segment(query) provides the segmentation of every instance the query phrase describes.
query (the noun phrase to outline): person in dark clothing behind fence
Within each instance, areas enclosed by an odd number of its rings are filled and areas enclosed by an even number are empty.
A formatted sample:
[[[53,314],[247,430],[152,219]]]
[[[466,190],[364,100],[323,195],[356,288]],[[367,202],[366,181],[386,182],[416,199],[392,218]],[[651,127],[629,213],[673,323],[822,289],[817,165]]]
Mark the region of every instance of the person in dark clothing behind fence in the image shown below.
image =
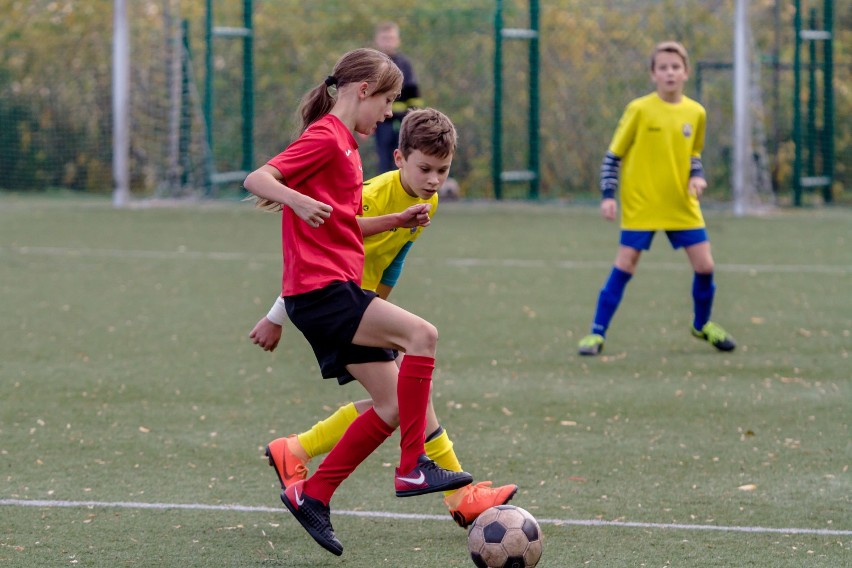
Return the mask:
[[[397,169],[392,155],[398,144],[398,140],[401,122],[410,108],[422,108],[424,104],[420,96],[420,91],[417,78],[410,60],[404,55],[398,51],[400,44],[399,26],[393,22],[381,22],[375,28],[374,42],[377,49],[387,54],[403,73],[404,80],[400,96],[393,104],[393,118],[379,124],[375,133],[378,158],[378,174]]]

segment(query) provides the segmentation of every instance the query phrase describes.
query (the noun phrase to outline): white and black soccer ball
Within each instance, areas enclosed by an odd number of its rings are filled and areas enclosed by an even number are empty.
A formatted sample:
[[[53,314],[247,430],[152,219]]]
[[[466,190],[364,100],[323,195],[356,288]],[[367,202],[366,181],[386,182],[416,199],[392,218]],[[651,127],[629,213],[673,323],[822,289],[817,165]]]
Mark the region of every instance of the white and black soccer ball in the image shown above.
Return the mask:
[[[488,509],[478,516],[470,528],[468,536],[468,546],[472,560],[478,568],[532,568],[536,566],[541,556],[543,548],[543,535],[536,519],[525,509],[510,505],[500,505]]]

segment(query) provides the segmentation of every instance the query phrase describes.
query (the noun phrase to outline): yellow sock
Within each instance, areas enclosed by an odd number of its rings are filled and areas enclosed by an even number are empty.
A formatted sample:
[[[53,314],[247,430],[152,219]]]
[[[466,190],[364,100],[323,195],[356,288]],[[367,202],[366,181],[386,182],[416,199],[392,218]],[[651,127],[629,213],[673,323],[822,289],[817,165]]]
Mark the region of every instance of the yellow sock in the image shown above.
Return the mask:
[[[309,458],[328,453],[342,437],[348,427],[359,416],[353,402],[341,407],[327,418],[318,422],[307,431],[298,435],[298,439]]]
[[[428,457],[444,469],[459,472],[463,471],[461,466],[453,449],[453,442],[450,440],[446,431],[442,431],[440,435],[433,439],[425,443],[425,449]],[[450,491],[445,491],[443,495],[448,496],[458,490],[452,490]]]

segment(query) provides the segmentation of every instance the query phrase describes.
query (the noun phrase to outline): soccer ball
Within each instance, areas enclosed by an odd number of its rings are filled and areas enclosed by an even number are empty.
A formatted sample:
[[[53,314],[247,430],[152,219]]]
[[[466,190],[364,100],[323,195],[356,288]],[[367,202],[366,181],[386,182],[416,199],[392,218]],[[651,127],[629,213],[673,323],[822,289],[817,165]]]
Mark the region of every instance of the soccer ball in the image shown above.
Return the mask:
[[[468,537],[468,546],[472,560],[478,568],[532,568],[536,566],[541,556],[543,545],[543,536],[536,520],[529,512],[522,508],[510,505],[500,505],[488,509],[478,516],[472,525]]]

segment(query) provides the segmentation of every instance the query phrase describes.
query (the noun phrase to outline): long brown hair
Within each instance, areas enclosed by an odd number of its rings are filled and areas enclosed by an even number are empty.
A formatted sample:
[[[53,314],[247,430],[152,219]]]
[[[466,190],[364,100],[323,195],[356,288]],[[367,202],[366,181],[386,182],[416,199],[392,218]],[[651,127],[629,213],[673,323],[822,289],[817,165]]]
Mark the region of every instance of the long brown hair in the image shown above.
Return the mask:
[[[390,93],[399,93],[403,83],[403,76],[401,71],[385,53],[369,48],[361,48],[345,53],[337,62],[330,76],[303,96],[298,111],[301,121],[301,127],[299,134],[303,133],[311,124],[330,112],[335,103],[338,90],[348,84],[365,81],[372,87],[371,94]],[[250,195],[247,199],[254,200],[256,207],[271,211],[279,211],[284,207],[280,203]]]
[[[301,121],[301,132],[305,131],[309,125],[330,112],[336,100],[332,93],[350,83],[366,82],[372,86],[371,94],[400,91],[403,83],[403,74],[386,54],[372,48],[359,48],[346,53],[337,61],[329,78],[333,85],[328,85],[326,81],[320,83],[303,96],[298,111]]]

